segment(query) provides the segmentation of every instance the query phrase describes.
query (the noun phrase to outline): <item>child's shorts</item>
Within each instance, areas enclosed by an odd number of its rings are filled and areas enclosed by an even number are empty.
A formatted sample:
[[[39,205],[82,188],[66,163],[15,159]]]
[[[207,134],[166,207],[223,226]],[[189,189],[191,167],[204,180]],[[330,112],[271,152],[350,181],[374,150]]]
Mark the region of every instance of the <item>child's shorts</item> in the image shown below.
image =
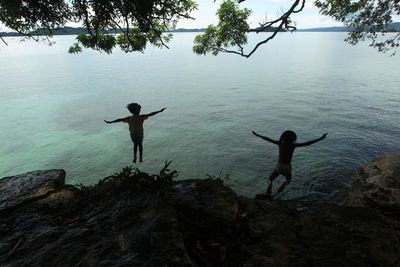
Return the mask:
[[[286,164],[278,163],[275,168],[275,171],[282,175],[283,175],[288,178],[289,176],[289,180],[291,177],[292,169],[291,165]]]
[[[130,135],[131,139],[134,144],[142,144],[143,140],[143,133],[131,133]]]

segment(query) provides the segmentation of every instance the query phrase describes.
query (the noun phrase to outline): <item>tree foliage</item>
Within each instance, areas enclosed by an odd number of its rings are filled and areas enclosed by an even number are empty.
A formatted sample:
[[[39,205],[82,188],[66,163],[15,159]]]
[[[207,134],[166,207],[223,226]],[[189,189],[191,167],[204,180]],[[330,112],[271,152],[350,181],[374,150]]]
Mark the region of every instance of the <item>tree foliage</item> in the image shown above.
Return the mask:
[[[166,47],[172,36],[166,32],[175,28],[178,20],[184,18],[191,18],[190,13],[197,8],[196,0],[0,0],[0,23],[28,38],[33,38],[37,40],[47,40],[51,43],[50,38],[55,29],[65,26],[69,22],[82,23],[88,34],[78,34],[77,42],[70,47],[69,53],[78,53],[82,51],[82,47],[109,53],[117,46],[125,52],[143,51],[149,43],[157,47]],[[262,23],[252,30],[247,22],[251,12],[248,8],[240,9],[239,4],[247,0],[223,0],[220,8],[217,13],[220,22],[215,26],[209,25],[205,33],[196,37],[194,44],[193,51],[198,54],[211,53],[215,55],[221,52],[237,54],[244,57],[249,57],[262,45],[270,41],[281,31],[294,31],[296,28],[291,16],[302,11],[306,0],[294,0],[288,11],[282,11],[281,16],[274,20]],[[400,34],[385,35],[392,30],[388,26],[392,21],[394,15],[400,15],[400,1],[396,0],[316,0],[315,4],[319,7],[321,13],[342,22],[352,29],[346,41],[354,45],[363,40],[369,39],[372,46],[384,52],[388,50],[399,46]],[[243,51],[247,41],[246,33],[253,32],[259,33],[267,31],[271,32],[265,39],[258,43],[247,52]]]
[[[195,37],[193,51],[197,54],[205,54],[210,51],[216,56],[219,52],[230,52],[223,47],[233,46],[237,46],[242,53],[243,51],[243,45],[247,43],[247,38],[246,33],[250,30],[250,26],[248,25],[247,20],[252,11],[246,8],[241,10],[236,3],[231,0],[228,0],[223,2],[217,12],[219,22],[217,26],[211,25],[208,26],[204,34]]]
[[[400,1],[396,0],[316,0],[315,5],[320,8],[320,12],[324,15],[330,16],[336,20],[343,22],[345,26],[350,27],[351,31],[345,40],[351,44],[356,45],[359,41],[370,40],[371,42],[370,46],[376,47],[381,52],[385,52],[393,48],[399,47],[400,33],[394,34],[387,36],[387,33],[392,31],[389,24],[393,22],[393,15],[400,15]]]
[[[124,52],[143,51],[148,43],[158,47],[165,47],[172,36],[164,32],[175,28],[178,19],[185,18],[191,18],[189,13],[198,7],[194,0],[0,0],[0,21],[8,27],[29,38],[39,39],[44,38],[48,40],[54,30],[65,25],[68,21],[81,22],[89,34],[78,34],[77,42],[70,47],[69,53],[78,53],[82,51],[82,47],[93,49],[111,54],[114,47],[119,46]],[[289,15],[302,11],[306,0],[295,0],[291,8],[276,20],[260,24],[256,29],[250,29],[247,20],[251,13],[249,9],[241,10],[233,0],[224,0],[218,12],[219,22],[217,26],[210,25],[204,35],[196,37],[195,44],[193,49],[195,53],[200,54],[211,52],[216,55],[220,52],[233,53],[249,57],[263,44],[274,38],[278,32],[285,30],[296,30]],[[259,33],[272,28],[272,35],[256,45],[249,53],[245,53],[243,47],[247,42],[247,33],[252,31]],[[245,0],[235,0],[239,3]],[[121,33],[116,36],[111,33]],[[229,49],[234,46],[234,50]]]
[[[72,19],[72,12],[68,4],[63,0],[49,0],[33,1],[11,0],[0,0],[0,22],[4,24],[7,27],[25,36],[33,38],[38,41],[41,35],[45,38],[51,35],[51,30],[63,25]]]
[[[249,57],[262,45],[273,39],[280,31],[293,31],[297,29],[290,17],[293,14],[302,11],[305,5],[305,0],[295,0],[290,8],[275,20],[262,23],[255,29],[251,29],[247,21],[252,11],[246,8],[240,9],[238,4],[230,0],[224,0],[217,12],[219,20],[218,26],[210,25],[208,26],[204,34],[196,36],[194,43],[193,50],[196,54],[205,54],[210,52],[214,55],[216,55],[220,52],[237,54],[244,57]],[[257,44],[247,54],[244,50],[244,45],[247,44],[247,33],[252,32],[261,33],[266,31],[270,32],[270,35],[262,41]],[[245,0],[238,0],[239,3]]]
[[[65,25],[69,21],[82,23],[89,34],[82,34],[77,37],[78,42],[69,49],[70,53],[77,53],[82,50],[81,46],[109,53],[118,45],[124,52],[143,51],[148,42],[158,47],[167,47],[166,43],[171,39],[171,35],[163,33],[175,28],[177,21],[182,18],[190,18],[190,12],[197,8],[197,4],[191,0],[63,0],[0,0],[0,22],[6,26],[29,38],[34,38],[38,41],[43,35],[45,39],[50,36],[54,30]],[[118,35],[110,34],[118,32]]]

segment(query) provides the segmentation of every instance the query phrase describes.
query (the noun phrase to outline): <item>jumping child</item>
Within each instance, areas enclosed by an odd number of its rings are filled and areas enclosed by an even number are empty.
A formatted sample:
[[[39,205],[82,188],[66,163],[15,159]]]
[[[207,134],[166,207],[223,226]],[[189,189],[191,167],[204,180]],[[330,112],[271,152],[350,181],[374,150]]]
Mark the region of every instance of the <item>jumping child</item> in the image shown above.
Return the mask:
[[[279,141],[276,141],[268,137],[260,135],[253,131],[252,132],[254,135],[279,146],[279,159],[277,165],[272,173],[269,178],[270,181],[266,191],[266,196],[271,196],[272,184],[273,180],[281,174],[286,177],[286,181],[282,184],[278,190],[278,192],[282,192],[286,186],[291,182],[292,174],[291,160],[292,160],[293,153],[296,147],[308,146],[320,141],[326,138],[327,133],[323,134],[320,138],[306,142],[302,143],[295,143],[297,136],[295,132],[289,130],[282,133]]]
[[[134,144],[134,158],[132,162],[136,164],[137,158],[137,150],[138,146],[140,155],[139,161],[143,163],[143,148],[142,144],[144,135],[143,134],[144,130],[143,127],[143,123],[148,117],[153,116],[165,110],[166,108],[148,114],[144,114],[140,115],[141,106],[136,103],[132,103],[127,105],[127,109],[134,115],[123,118],[117,119],[113,121],[108,121],[104,120],[104,122],[109,123],[124,122],[129,124],[129,128],[130,134],[131,139]]]

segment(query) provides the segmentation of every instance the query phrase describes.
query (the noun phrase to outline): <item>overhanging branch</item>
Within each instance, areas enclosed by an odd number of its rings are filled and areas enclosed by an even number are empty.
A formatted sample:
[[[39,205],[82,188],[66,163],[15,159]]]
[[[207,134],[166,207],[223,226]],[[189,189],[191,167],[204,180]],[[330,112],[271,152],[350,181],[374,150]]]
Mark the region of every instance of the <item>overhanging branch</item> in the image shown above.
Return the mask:
[[[0,36],[0,38],[7,47],[8,45],[8,43],[4,40],[2,36]]]
[[[243,53],[243,49],[241,49],[241,52],[223,49],[219,50],[222,52],[229,53],[234,53],[244,57],[248,58],[262,45],[268,42],[274,38],[280,31],[285,30],[292,32],[298,29],[291,24],[290,16],[294,13],[299,13],[304,9],[306,0],[295,0],[290,9],[278,18],[272,21],[266,22],[262,24],[256,29],[250,29],[249,33],[250,32],[256,32],[257,34],[264,31],[269,28],[275,26],[273,25],[278,25],[274,30],[270,36],[262,41],[256,44],[252,50],[247,54]],[[238,0],[239,3],[246,0]]]

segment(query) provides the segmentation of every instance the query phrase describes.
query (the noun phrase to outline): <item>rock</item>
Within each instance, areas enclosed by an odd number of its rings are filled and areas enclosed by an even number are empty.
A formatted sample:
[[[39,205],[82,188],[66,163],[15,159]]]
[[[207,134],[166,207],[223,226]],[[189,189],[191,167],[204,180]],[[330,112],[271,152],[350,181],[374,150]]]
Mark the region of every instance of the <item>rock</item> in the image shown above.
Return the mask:
[[[171,183],[142,183],[134,178],[110,179],[98,186],[79,189],[69,185],[58,187],[57,183],[52,187],[45,182],[35,188],[49,188],[46,194],[8,206],[7,212],[2,212],[0,218],[0,266],[193,266],[374,266],[400,266],[400,222],[398,217],[382,216],[377,209],[365,207],[353,207],[324,203],[254,199],[238,196],[221,182],[211,179],[200,180],[196,179],[179,181]],[[8,177],[7,184],[21,182],[20,176]],[[54,171],[42,172],[47,178]],[[36,176],[35,181],[47,180]],[[27,194],[32,194],[32,190],[26,190]]]
[[[350,206],[369,207],[374,208],[387,208],[391,209],[395,208],[400,210],[400,153],[391,154],[379,157],[358,169],[355,175],[355,179],[348,192],[348,197],[343,201],[343,205]]]
[[[237,225],[238,203],[237,196],[231,189],[225,186],[221,182],[211,179],[193,179],[187,180],[179,181],[168,190],[165,199],[166,203],[172,206],[176,210],[185,245],[185,249],[194,261],[201,266],[209,265],[212,266],[226,266],[229,261],[227,254],[227,248],[233,244]]]
[[[138,194],[122,184],[116,183],[104,194],[98,194],[92,189],[79,190],[70,186],[66,186],[58,192],[51,193],[42,198],[26,202],[8,209],[0,218],[0,265],[11,266],[157,266],[193,266],[191,258],[187,255],[181,232],[179,231],[178,220],[175,209],[168,205],[163,205],[160,201],[157,190],[151,190]]]
[[[257,194],[255,197],[255,199],[260,200],[272,200],[272,197],[268,195],[264,194]]]
[[[399,222],[385,219],[374,210],[358,207],[347,207],[334,204],[293,201],[260,201],[243,198],[239,198],[239,208],[246,212],[250,232],[242,237],[238,254],[237,262],[242,257],[242,263],[233,266],[373,266],[399,266],[400,262],[399,254],[400,250],[400,234],[397,229]],[[302,208],[301,212],[298,211],[300,204]]]
[[[252,257],[249,260],[243,264],[243,267],[250,267],[261,266],[259,267],[268,266],[280,266],[270,258],[260,255],[256,255]],[[282,263],[281,265],[283,265]]]
[[[34,171],[15,176],[7,177],[0,179],[0,211],[11,208],[25,202],[34,200],[42,197],[46,195],[50,192],[55,192],[60,190],[65,185],[65,171],[61,169],[54,169],[50,170],[41,171],[43,170]]]
[[[178,221],[176,210],[171,207],[163,206],[159,211],[157,219],[154,222],[151,233],[151,249],[158,257],[157,261],[154,261],[154,266],[192,266],[193,262],[187,253],[182,234],[179,229],[179,219]]]
[[[236,221],[237,211],[237,196],[230,188],[223,186],[220,182],[209,179],[199,180],[201,179],[195,179],[193,180],[186,180],[177,182],[168,192],[167,201],[178,210],[183,210],[181,211],[189,210],[198,216],[205,218],[214,219],[228,227],[234,227]]]

